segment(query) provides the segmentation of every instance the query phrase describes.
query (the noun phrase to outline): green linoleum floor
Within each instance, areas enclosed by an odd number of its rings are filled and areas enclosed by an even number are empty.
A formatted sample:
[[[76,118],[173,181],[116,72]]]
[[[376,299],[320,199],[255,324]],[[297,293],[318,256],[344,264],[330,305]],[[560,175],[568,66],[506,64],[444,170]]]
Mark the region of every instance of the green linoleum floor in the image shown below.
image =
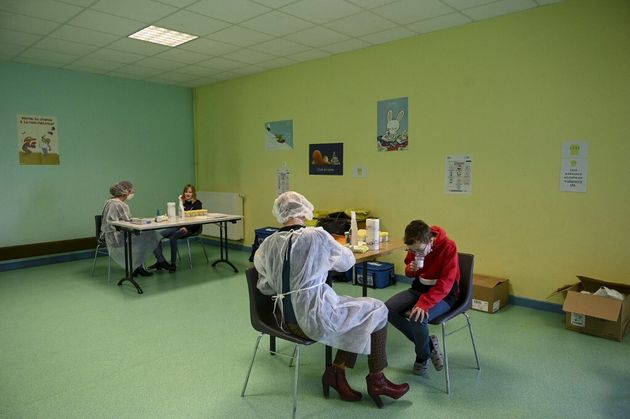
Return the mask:
[[[131,286],[115,286],[123,271],[113,267],[111,283],[107,284],[107,259],[99,258],[95,276],[90,278],[91,259],[0,273],[0,418],[272,418],[291,417],[292,372],[286,359],[259,352],[244,399],[240,393],[257,334],[250,326],[244,271],[249,265],[247,252],[230,251],[230,257],[240,271],[237,275],[224,263],[215,268],[206,265],[201,252],[193,254],[195,266],[190,271],[184,262],[176,274],[161,273],[139,280],[146,293],[139,296]],[[349,383],[364,393],[364,400],[356,403],[341,402],[333,389],[330,400],[323,399],[320,379],[323,368],[323,345],[302,348],[298,418],[379,418],[386,417],[471,418],[625,418],[630,417],[630,337],[619,343],[564,330],[562,315],[512,305],[493,315],[471,311],[482,371],[477,371],[468,333],[465,329],[448,338],[452,394],[444,394],[444,374],[431,370],[425,379],[409,373],[414,358],[411,345],[393,327],[389,328],[387,376],[394,382],[410,382],[410,392],[398,401],[387,400],[384,410],[377,409],[365,392],[366,358],[360,356],[355,370],[348,370]],[[369,295],[384,300],[407,285],[400,284],[381,290],[370,290]],[[360,296],[360,288],[343,283],[334,283],[338,293]],[[280,340],[278,347],[290,351],[291,347]],[[211,260],[217,257],[218,248],[211,248]],[[455,321],[454,328],[465,323],[464,317]],[[260,346],[269,346],[266,337]]]

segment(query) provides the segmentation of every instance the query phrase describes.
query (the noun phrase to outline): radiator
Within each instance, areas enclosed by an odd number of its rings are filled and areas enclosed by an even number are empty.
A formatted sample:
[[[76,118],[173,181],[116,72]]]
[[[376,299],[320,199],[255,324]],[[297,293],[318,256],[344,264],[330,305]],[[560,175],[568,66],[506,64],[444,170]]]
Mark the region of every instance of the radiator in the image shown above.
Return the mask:
[[[232,215],[243,215],[243,195],[239,193],[197,191],[197,197],[202,203],[202,208],[207,209],[209,213],[220,213]],[[239,220],[234,224],[229,221],[227,225],[228,235],[228,239],[233,240],[242,240],[244,237],[243,220]],[[208,236],[219,237],[220,233],[218,224],[205,224],[203,227],[203,234]]]

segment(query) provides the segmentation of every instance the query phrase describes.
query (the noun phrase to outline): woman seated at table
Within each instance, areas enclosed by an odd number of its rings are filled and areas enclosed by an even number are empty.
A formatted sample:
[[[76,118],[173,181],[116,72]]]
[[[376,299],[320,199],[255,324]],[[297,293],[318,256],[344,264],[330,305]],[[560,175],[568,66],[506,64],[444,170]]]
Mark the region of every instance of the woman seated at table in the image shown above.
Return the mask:
[[[171,273],[176,271],[176,263],[178,252],[178,240],[180,239],[199,234],[202,229],[202,225],[190,225],[192,226],[177,227],[161,230],[160,233],[163,238],[168,238],[170,242],[170,263],[165,260],[162,250],[162,244],[161,241],[153,252],[157,260],[155,264],[148,267],[151,269],[166,269]],[[191,184],[187,184],[184,188],[182,193],[179,198],[183,205],[185,211],[202,209],[202,203],[197,199],[195,187]]]
[[[386,345],[388,311],[383,302],[369,297],[357,298],[337,295],[333,289],[325,283],[329,270],[346,271],[356,263],[351,251],[337,242],[331,235],[320,227],[304,227],[305,220],[313,217],[313,205],[303,196],[295,192],[285,192],[275,200],[272,212],[276,218],[284,227],[264,240],[255,255],[254,263],[259,275],[258,288],[263,294],[274,295],[282,317],[276,319],[281,327],[291,333],[327,344],[338,349],[334,362],[327,367],[322,377],[324,396],[328,396],[330,387],[334,388],[344,401],[359,401],[363,395],[350,387],[345,376],[345,367],[353,368],[358,353],[368,355],[369,373],[366,378],[368,393],[378,407],[382,407],[381,394],[398,400],[409,390],[408,384],[393,384],[383,375],[383,369],[387,366]]]
[[[124,235],[123,231],[117,231],[111,222],[116,221],[131,221],[131,214],[130,209],[126,201],[130,200],[134,197],[135,191],[132,183],[128,181],[123,180],[110,187],[111,198],[107,200],[102,211],[101,235],[105,240],[110,257],[121,266],[125,268],[125,258]],[[156,247],[160,241],[160,235],[153,231],[144,231],[137,235],[134,235],[132,241],[132,249],[133,275],[150,276],[153,275],[142,266],[146,258]]]

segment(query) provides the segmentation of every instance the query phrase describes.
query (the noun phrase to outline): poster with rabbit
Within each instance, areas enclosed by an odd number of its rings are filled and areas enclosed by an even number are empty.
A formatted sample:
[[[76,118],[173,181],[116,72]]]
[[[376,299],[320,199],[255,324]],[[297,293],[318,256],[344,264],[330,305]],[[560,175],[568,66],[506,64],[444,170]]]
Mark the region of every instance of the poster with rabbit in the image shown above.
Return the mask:
[[[408,97],[390,99],[377,102],[377,151],[391,151],[406,150],[408,147]]]
[[[265,132],[266,146],[268,150],[293,150],[293,120],[284,120],[265,123]]]
[[[19,161],[21,165],[59,165],[60,163],[57,133],[57,121],[56,117],[33,115],[17,115],[17,126],[18,148]]]

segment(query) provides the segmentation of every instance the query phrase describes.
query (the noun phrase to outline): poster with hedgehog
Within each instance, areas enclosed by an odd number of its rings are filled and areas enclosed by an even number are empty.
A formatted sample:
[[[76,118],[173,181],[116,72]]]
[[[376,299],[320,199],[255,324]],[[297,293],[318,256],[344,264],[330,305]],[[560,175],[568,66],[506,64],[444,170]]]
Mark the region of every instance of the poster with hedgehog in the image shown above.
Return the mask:
[[[18,148],[19,161],[21,165],[60,165],[60,160],[58,142],[57,121],[56,117],[33,115],[17,115],[17,126]]]

